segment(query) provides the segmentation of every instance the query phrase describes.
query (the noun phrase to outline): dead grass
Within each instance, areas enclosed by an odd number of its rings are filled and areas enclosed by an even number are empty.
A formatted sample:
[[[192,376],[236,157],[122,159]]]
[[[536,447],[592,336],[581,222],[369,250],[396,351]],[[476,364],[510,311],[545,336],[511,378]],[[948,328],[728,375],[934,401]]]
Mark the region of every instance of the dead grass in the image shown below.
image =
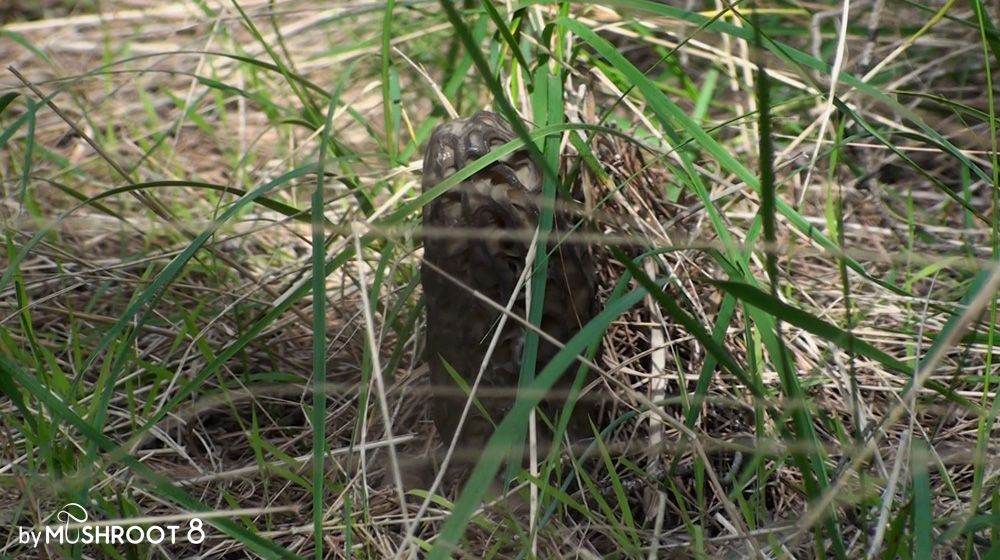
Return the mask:
[[[633,289],[642,299],[589,336],[603,337],[605,350],[597,361],[617,424],[598,440],[605,449],[570,473],[549,466],[534,513],[516,499],[484,504],[475,476],[463,495],[453,479],[422,509],[425,492],[407,486],[439,444],[426,412],[419,275],[420,148],[451,105],[464,115],[487,105],[491,93],[437,3],[398,4],[392,16],[391,71],[382,67],[384,3],[245,2],[238,4],[135,2],[6,25],[0,39],[0,95],[21,94],[0,110],[0,177],[5,243],[0,259],[0,528],[55,526],[66,503],[82,503],[93,521],[218,513],[203,544],[30,547],[12,529],[0,552],[10,557],[264,557],[423,557],[458,534],[465,557],[840,557],[987,558],[997,555],[998,475],[995,343],[997,224],[996,118],[986,94],[998,62],[968,5],[924,7],[889,1],[879,13],[875,39],[866,32],[871,8],[852,8],[852,29],[838,46],[838,18],[813,20],[822,6],[763,13],[765,30],[783,49],[754,50],[739,34],[753,22],[722,16],[716,24],[680,20],[681,11],[573,7],[576,22],[606,38],[655,81],[659,97],[592,40],[559,27],[554,45],[571,38],[590,53],[557,51],[567,121],[592,127],[561,131],[564,176],[578,170],[601,227],[602,301],[610,305]],[[491,23],[481,40],[516,108],[529,119],[541,110],[524,83],[547,73],[524,74]],[[557,15],[537,5],[518,13],[531,61],[547,52],[538,29]],[[760,121],[772,127],[774,181],[762,181]],[[766,62],[772,106],[761,114],[754,61]],[[659,288],[635,278],[613,293],[622,275],[635,274],[610,247],[620,247]],[[835,107],[826,104],[834,68],[819,66],[845,51]],[[604,116],[623,134],[588,136]],[[310,197],[320,187],[322,222]],[[580,151],[602,164],[577,166]],[[324,265],[312,258],[321,240]]]

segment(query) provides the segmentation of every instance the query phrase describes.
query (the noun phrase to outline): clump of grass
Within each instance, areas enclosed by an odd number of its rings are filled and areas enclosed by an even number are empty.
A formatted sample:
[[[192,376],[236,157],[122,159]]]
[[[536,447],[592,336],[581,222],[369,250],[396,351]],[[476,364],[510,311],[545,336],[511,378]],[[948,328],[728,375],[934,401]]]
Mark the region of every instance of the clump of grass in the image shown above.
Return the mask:
[[[997,554],[996,369],[993,360],[998,242],[995,24],[982,4],[831,6],[829,12],[745,5],[701,12],[645,2],[620,2],[618,12],[596,6],[406,5],[263,6],[134,3],[115,13],[82,13],[11,24],[0,33],[0,51],[11,66],[0,79],[0,179],[5,237],[0,270],[0,525],[50,525],[66,503],[82,503],[93,521],[180,514],[209,520],[205,544],[111,546],[51,545],[47,553],[6,539],[0,553],[19,558],[84,554],[99,557],[216,554],[274,558],[407,555],[488,557],[657,556],[990,558]],[[593,456],[569,472],[555,454],[515,479],[535,491],[528,513],[483,500],[501,462],[481,461],[465,485],[444,497],[404,489],[408,460],[437,446],[424,411],[418,212],[436,193],[418,194],[420,150],[438,122],[486,107],[525,119],[522,141],[552,170],[547,196],[583,177],[601,188],[593,215],[624,218],[601,241],[608,265],[605,308],[527,388],[545,390],[564,369],[606,342],[596,366],[615,397],[615,425],[595,439]],[[532,405],[527,398],[497,427],[496,450],[521,438]],[[626,166],[604,147],[614,137],[621,153],[642,155]]]

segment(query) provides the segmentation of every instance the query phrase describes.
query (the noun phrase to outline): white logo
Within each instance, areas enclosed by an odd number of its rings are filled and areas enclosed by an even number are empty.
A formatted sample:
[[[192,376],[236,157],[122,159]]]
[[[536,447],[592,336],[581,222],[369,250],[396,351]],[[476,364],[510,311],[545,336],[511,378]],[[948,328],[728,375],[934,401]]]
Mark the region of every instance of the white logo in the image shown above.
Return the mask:
[[[88,514],[81,504],[71,503],[56,514],[56,519],[62,524],[50,525],[36,531],[19,526],[18,543],[36,547],[40,544],[56,543],[61,544],[106,544],[115,545],[148,543],[159,544],[166,540],[171,544],[177,543],[178,539],[186,537],[186,543],[199,544],[206,539],[202,521],[197,518],[189,519],[186,536],[183,532],[184,527],[180,525],[159,525],[144,523],[122,523],[127,520],[99,521],[88,523]]]

